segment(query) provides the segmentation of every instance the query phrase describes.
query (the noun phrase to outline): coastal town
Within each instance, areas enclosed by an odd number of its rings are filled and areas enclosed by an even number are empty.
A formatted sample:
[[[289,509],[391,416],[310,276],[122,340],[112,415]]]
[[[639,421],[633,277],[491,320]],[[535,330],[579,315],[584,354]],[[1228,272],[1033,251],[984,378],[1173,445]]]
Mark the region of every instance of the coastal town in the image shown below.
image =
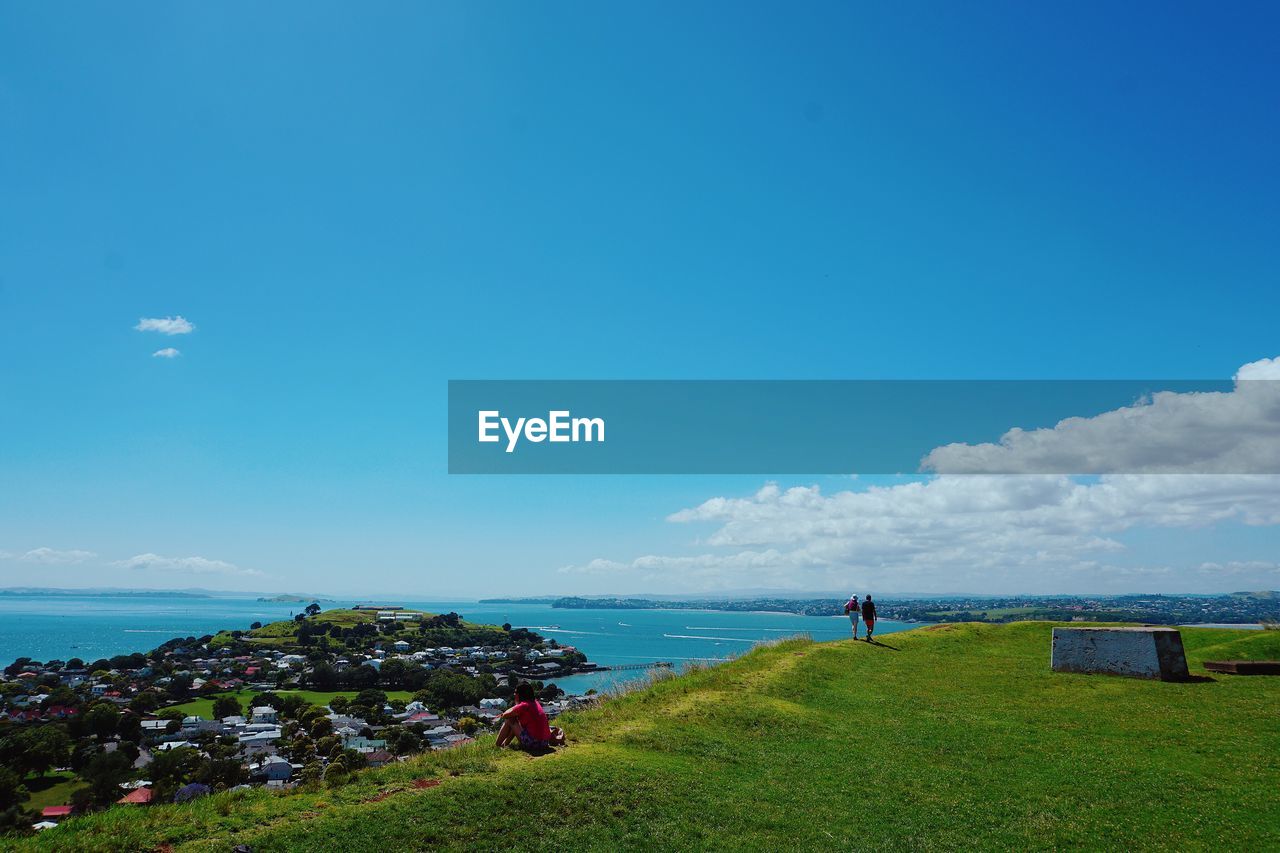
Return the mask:
[[[888,596],[877,596],[877,610],[882,618],[905,622],[1004,622],[1028,620],[1065,621],[1125,621],[1170,625],[1209,624],[1274,624],[1280,621],[1280,591],[1271,590],[1214,595],[1148,595]],[[841,616],[845,598],[757,597],[712,600],[660,599],[576,596],[538,599],[486,599],[481,603],[540,602],[561,609],[661,610],[714,610],[730,612],[779,612],[813,616]]]
[[[590,697],[567,697],[549,679],[594,669],[581,652],[522,628],[470,624],[455,613],[433,615],[393,605],[374,605],[324,611],[314,602],[292,619],[204,636],[172,639],[153,650],[93,661],[18,659],[4,669],[0,689],[0,832],[50,829],[72,814],[106,808],[189,801],[217,791],[253,786],[284,790],[299,786],[341,786],[362,769],[382,766],[423,751],[453,749],[492,727],[520,682],[532,682],[549,717],[594,700]]]

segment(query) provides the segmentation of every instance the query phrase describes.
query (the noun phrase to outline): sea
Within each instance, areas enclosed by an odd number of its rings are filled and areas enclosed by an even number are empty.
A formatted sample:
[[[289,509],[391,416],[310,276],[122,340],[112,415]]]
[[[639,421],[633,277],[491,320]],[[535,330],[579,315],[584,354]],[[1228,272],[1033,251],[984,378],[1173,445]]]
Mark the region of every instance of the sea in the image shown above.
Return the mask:
[[[691,610],[556,609],[545,603],[482,604],[476,601],[401,600],[369,602],[337,601],[322,603],[326,609],[362,603],[395,604],[434,613],[458,612],[467,621],[527,628],[582,651],[592,661],[602,665],[632,665],[666,661],[679,670],[694,664],[715,664],[743,654],[757,644],[803,634],[822,642],[851,636],[850,623],[844,616],[819,617],[770,612],[734,612]],[[253,598],[146,595],[0,593],[0,661],[6,664],[21,656],[40,661],[77,657],[89,661],[121,654],[148,651],[170,639],[204,635],[227,629],[248,629],[252,623],[291,618],[304,604],[261,601]],[[633,679],[646,678],[650,672],[644,667],[576,675],[553,680],[566,692],[579,695],[591,689],[603,692]],[[878,637],[919,625],[882,619],[877,624]]]

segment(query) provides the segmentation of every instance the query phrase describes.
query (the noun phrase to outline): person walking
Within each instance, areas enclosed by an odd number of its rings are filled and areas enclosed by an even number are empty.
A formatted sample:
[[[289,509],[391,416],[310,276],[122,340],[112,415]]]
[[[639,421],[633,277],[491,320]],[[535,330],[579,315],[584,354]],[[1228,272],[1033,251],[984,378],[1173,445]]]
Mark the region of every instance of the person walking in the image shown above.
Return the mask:
[[[863,621],[866,626],[866,642],[872,642],[872,634],[876,617],[876,609],[871,595],[867,594],[861,605],[861,613]]]
[[[851,621],[854,640],[858,639],[858,624],[860,608],[857,593],[851,595],[850,599],[846,603],[843,610]]]

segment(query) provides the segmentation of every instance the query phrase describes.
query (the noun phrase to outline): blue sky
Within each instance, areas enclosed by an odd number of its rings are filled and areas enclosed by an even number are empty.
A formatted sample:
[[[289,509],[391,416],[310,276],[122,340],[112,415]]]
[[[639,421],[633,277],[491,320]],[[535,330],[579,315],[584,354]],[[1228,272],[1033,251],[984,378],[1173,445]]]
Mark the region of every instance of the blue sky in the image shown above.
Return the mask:
[[[877,5],[473,4],[155,4],[8,4],[0,15],[0,525],[0,584],[181,586],[427,594],[653,591],[865,581],[886,589],[1227,588],[1273,581],[1274,526],[1237,514],[1205,528],[1125,527],[1110,563],[1074,579],[1020,563],[987,573],[913,574],[843,555],[818,571],[706,565],[707,575],[652,572],[631,562],[769,545],[708,545],[723,519],[673,525],[666,517],[717,496],[754,496],[768,478],[464,478],[445,475],[445,381],[454,378],[1229,378],[1242,364],[1276,356],[1280,116],[1274,4]],[[185,336],[135,331],[139,319],[182,315],[197,327]],[[781,478],[781,485],[863,490],[867,480]],[[1258,565],[1226,576],[1192,573],[1204,563]],[[1156,574],[1117,575],[1115,564]]]

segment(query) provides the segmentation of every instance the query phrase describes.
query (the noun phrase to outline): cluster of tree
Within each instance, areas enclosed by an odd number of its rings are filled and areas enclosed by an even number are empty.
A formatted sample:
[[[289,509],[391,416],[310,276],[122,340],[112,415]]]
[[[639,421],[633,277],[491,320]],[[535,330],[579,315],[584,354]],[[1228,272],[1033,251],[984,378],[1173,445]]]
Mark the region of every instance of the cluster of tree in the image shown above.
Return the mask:
[[[99,659],[88,664],[80,658],[72,658],[65,662],[53,660],[44,663],[25,656],[17,658],[2,670],[5,675],[11,678],[32,667],[40,666],[50,670],[86,670],[90,672],[106,672],[113,669],[118,670],[135,669],[147,666],[149,661],[146,655],[139,653],[119,655],[108,658]]]

